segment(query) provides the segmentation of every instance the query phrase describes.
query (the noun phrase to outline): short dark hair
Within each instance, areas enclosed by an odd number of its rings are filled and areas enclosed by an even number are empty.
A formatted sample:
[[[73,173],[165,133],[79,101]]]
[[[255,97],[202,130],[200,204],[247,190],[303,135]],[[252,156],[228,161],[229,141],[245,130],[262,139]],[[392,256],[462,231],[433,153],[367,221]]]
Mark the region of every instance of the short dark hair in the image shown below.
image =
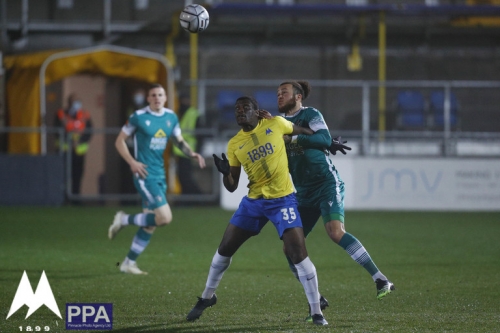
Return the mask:
[[[148,90],[148,95],[149,93],[152,89],[161,88],[165,90],[163,86],[160,84],[157,83],[155,84],[150,85],[149,89]]]
[[[294,94],[301,94],[302,96],[302,100],[304,100],[309,96],[311,89],[309,82],[304,80],[302,81],[288,80],[290,81],[285,81],[281,83],[280,83],[279,87],[280,86],[287,84],[291,84],[292,85]]]
[[[248,96],[241,96],[243,97],[239,97],[236,101],[235,104],[240,101],[246,100],[250,102],[256,111],[257,110],[259,109],[258,103],[255,99],[254,97]]]

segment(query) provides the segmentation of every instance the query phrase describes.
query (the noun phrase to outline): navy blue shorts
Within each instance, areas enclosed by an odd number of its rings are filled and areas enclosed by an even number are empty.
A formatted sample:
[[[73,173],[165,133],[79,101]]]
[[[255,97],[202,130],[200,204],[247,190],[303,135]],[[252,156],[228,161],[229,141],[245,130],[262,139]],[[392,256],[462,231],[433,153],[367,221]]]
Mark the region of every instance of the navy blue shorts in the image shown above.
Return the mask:
[[[286,229],[298,227],[302,228],[302,222],[298,211],[295,193],[284,197],[273,199],[251,199],[246,196],[243,198],[237,210],[231,218],[230,223],[245,230],[257,233],[258,234],[268,221],[272,221],[278,233],[281,240],[283,233]]]

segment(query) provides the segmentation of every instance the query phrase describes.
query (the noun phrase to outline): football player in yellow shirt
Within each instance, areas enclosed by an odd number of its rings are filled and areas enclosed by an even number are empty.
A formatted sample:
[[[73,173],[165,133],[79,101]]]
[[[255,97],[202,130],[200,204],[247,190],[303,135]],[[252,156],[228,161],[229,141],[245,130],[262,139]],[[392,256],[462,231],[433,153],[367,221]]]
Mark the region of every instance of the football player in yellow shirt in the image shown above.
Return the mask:
[[[283,241],[286,253],[291,259],[296,268],[311,308],[311,313],[314,324],[323,326],[328,324],[324,318],[320,306],[320,298],[315,267],[309,258],[305,244],[301,220],[298,213],[293,184],[289,174],[284,135],[313,134],[312,130],[297,126],[282,117],[275,117],[271,119],[260,119],[258,105],[254,98],[245,96],[236,99],[235,112],[236,120],[241,129],[228,143],[227,157],[222,153],[222,160],[214,154],[214,161],[218,169],[223,175],[223,184],[228,191],[234,192],[238,186],[242,165],[249,179],[249,193],[242,200],[226,229],[221,242],[212,260],[205,288],[197,303],[186,317],[189,322],[198,319],[206,308],[215,305],[217,300],[215,292],[225,271],[229,267],[232,257],[241,245],[251,237],[257,235],[269,220],[274,224],[279,236]]]

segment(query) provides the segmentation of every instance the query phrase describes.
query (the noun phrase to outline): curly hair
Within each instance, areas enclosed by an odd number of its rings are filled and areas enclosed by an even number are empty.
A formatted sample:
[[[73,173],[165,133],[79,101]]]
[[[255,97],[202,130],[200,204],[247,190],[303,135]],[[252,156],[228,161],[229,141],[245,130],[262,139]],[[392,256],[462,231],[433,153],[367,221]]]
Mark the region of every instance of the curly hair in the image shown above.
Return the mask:
[[[291,80],[280,83],[279,87],[280,86],[287,84],[291,84],[292,85],[294,94],[301,94],[302,96],[302,100],[304,100],[309,96],[311,89],[311,87],[308,81],[302,80],[300,81]]]

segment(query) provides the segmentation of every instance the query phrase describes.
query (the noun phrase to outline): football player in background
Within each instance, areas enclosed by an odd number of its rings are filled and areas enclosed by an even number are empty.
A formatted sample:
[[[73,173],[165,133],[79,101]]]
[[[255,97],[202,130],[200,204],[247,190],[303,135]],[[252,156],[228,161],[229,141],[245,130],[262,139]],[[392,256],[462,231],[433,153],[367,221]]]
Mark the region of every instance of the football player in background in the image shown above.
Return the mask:
[[[164,107],[167,98],[164,88],[158,84],[154,84],[148,91],[147,100],[149,105],[136,111],[130,115],[128,122],[124,125],[115,142],[115,147],[123,159],[128,163],[133,174],[133,182],[142,199],[143,213],[126,215],[123,211],[117,212],[108,231],[108,237],[112,240],[123,227],[134,225],[139,227],[128,253],[120,267],[120,271],[132,274],[148,274],[137,267],[136,258],[142,253],[147,246],[156,227],[167,225],[172,221],[172,214],[171,209],[166,199],[167,186],[166,182],[163,153],[167,146],[168,140],[172,138],[177,147],[187,156],[196,160],[200,168],[205,168],[205,160],[200,154],[193,152],[182,136],[177,115],[171,110]],[[130,153],[126,143],[127,137],[134,135],[134,157]]]

